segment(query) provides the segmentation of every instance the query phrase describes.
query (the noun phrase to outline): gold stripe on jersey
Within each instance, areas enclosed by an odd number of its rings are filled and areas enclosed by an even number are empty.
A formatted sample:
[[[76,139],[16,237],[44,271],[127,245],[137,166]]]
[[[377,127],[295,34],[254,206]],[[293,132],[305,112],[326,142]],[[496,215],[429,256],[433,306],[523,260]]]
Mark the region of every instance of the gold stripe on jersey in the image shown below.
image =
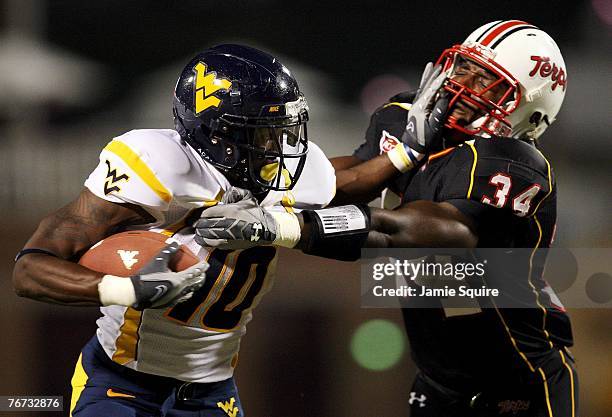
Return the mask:
[[[238,257],[243,250],[236,250],[229,253],[221,270],[215,282],[205,300],[189,319],[187,324],[199,310],[203,307],[202,318],[206,315],[211,307],[218,301],[227,285],[230,281],[235,271]],[[206,326],[202,319],[201,327],[206,330],[225,333],[235,330],[240,324],[231,329],[223,329]]]
[[[546,397],[546,402],[548,410],[548,416],[550,417],[554,417],[553,414],[550,402],[550,398],[547,380],[546,376],[542,368],[538,368],[543,380],[545,397]]]
[[[542,203],[548,198],[552,191],[552,184],[551,167],[549,162],[545,156],[538,149],[538,151],[544,160],[545,160],[547,167],[548,184],[549,188],[547,194],[540,201],[536,206],[531,216],[534,216]]]
[[[478,153],[474,145],[474,141],[467,141],[466,144],[469,145],[473,153],[473,162],[470,174],[470,181],[468,190],[466,198],[470,200],[474,182],[474,176],[477,163],[478,155]]]
[[[168,307],[164,312],[163,314],[166,319],[173,321],[182,325],[184,325],[190,321],[192,319],[199,309],[199,307],[197,308],[187,321],[184,321],[178,320],[174,318],[169,315],[172,311],[173,307]],[[207,263],[210,259],[215,249],[211,248],[206,255],[204,259]],[[220,274],[221,274],[225,271],[226,265],[224,264],[223,268]]]
[[[220,202],[222,198],[225,193],[225,190],[221,189],[220,189],[216,196],[215,196],[213,200],[204,200],[203,205],[203,207],[207,207],[205,208],[211,207],[216,205]]]
[[[248,277],[246,281],[244,285],[243,285],[235,299],[224,308],[224,311],[231,311],[243,301],[255,280],[256,276],[256,270],[259,264],[255,263],[250,266]]]
[[[532,277],[533,259],[534,256],[541,243],[542,235],[542,229],[540,224],[536,216],[534,216],[535,223],[537,227],[538,231],[538,239],[529,259],[529,263],[528,282],[534,293],[536,298],[536,302],[539,307],[542,311],[543,315],[542,320],[542,330],[548,341],[550,348],[553,348],[553,344],[550,338],[550,336],[546,328],[547,309],[540,303],[539,298],[539,293],[536,288],[533,284],[531,280]]]
[[[574,384],[573,372],[571,368],[567,363],[565,357],[565,356],[561,350],[559,350],[560,355],[563,363],[566,368],[567,368],[570,375],[570,389],[572,413],[572,417],[575,417],[575,400],[574,396],[575,391]]]
[[[392,106],[396,106],[400,107],[405,110],[410,110],[412,105],[409,103],[393,102],[391,102],[384,105],[383,104],[383,108],[386,108]]]
[[[159,181],[154,172],[149,167],[140,157],[137,153],[132,150],[129,146],[122,142],[117,140],[112,140],[104,149],[116,155],[120,158],[166,203],[172,201],[172,193]]]
[[[187,220],[194,210],[198,210],[196,209],[192,209],[187,212],[180,220],[175,223],[172,224],[163,229],[160,233],[165,235],[171,237],[184,227],[186,226],[186,224]]]
[[[539,302],[539,294],[531,281],[533,257],[537,250],[541,242],[542,234],[542,229],[536,217],[536,224],[538,228],[538,239],[530,256],[529,265],[528,282],[532,289],[536,297],[536,302],[543,312],[543,327],[542,329],[548,340],[550,347],[553,347],[549,334],[545,328],[547,310]],[[519,349],[518,345],[504,319],[495,302],[491,299],[497,313],[515,349],[526,363],[531,371],[535,373],[535,369],[524,353]]]
[[[196,209],[192,209],[187,212],[179,221],[167,227],[159,233],[161,233],[170,237],[171,237],[187,225],[187,221]],[[214,206],[218,204],[221,200],[225,192],[222,188],[217,194],[213,200],[205,200],[203,203],[203,207],[206,208]]]
[[[237,352],[232,358],[230,364],[230,365],[232,368],[236,368],[238,361],[239,357],[239,353]]]
[[[76,364],[75,369],[73,376],[71,380],[72,391],[70,409],[69,413],[70,417],[72,417],[72,414],[81,395],[85,387],[88,377],[87,373],[86,373],[82,364],[82,353],[81,353]]]
[[[136,310],[129,306],[124,313],[124,321],[120,329],[120,333],[115,342],[116,350],[112,357],[113,361],[122,365],[124,365],[136,359],[136,352],[139,339],[138,331],[142,318],[142,311]]]
[[[499,317],[510,339],[513,346],[516,351],[526,363],[531,372],[535,372],[535,369],[530,362],[526,356],[518,347],[518,345],[512,334],[510,329],[506,323],[493,298],[490,298],[494,306],[495,310]]]

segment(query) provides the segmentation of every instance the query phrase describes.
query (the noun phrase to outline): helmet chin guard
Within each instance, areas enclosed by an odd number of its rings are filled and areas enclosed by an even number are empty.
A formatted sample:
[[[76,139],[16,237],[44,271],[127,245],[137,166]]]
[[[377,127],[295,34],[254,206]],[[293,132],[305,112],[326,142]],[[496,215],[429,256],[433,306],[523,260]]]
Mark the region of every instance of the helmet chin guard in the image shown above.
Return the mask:
[[[538,138],[555,119],[564,98],[567,79],[564,62],[558,47],[552,38],[543,31],[523,21],[512,20],[493,22],[482,26],[472,33],[462,44],[453,46],[443,52],[437,62],[450,77],[459,60],[464,59],[472,62],[485,69],[496,79],[483,90],[479,92],[449,77],[443,88],[450,97],[449,109],[460,101],[479,112],[479,116],[469,124],[462,123],[450,115],[445,126],[469,135],[489,136],[493,135],[534,139]],[[500,92],[495,99],[486,98],[487,93],[493,88],[497,88]]]

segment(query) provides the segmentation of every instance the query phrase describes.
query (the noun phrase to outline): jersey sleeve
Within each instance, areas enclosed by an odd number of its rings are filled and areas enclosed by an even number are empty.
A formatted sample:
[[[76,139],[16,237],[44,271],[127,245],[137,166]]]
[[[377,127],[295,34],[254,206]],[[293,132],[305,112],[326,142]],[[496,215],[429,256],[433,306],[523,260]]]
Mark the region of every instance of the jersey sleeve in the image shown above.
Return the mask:
[[[379,155],[380,154],[377,137],[378,128],[377,123],[377,111],[370,117],[370,123],[366,131],[365,137],[365,141],[353,152],[353,156],[354,156],[363,161],[367,161]]]
[[[550,166],[543,156],[537,162],[530,166],[525,158],[517,157],[499,152],[495,153],[491,152],[487,145],[477,146],[472,142],[468,142],[459,148],[448,163],[448,167],[440,194],[440,200],[449,202],[474,219],[497,212],[520,217],[530,216],[536,213],[544,200],[553,192],[554,183]],[[538,169],[533,167],[541,164],[543,169]]]
[[[369,160],[377,156],[394,148],[400,141],[405,128],[407,117],[407,112],[410,108],[411,104],[406,102],[394,101],[390,101],[376,110],[370,118],[370,123],[366,131],[365,137],[365,141],[354,151],[353,155],[363,161]],[[391,99],[395,99],[396,97],[401,98],[399,95]]]
[[[85,185],[92,193],[101,198],[115,203],[129,203],[142,206],[153,212],[166,211],[172,203],[191,208],[202,206],[208,201],[214,199],[221,187],[218,180],[210,173],[204,172],[207,167],[197,163],[186,147],[181,144],[177,134],[171,130],[134,130],[115,138],[101,151],[98,165],[86,180]]]

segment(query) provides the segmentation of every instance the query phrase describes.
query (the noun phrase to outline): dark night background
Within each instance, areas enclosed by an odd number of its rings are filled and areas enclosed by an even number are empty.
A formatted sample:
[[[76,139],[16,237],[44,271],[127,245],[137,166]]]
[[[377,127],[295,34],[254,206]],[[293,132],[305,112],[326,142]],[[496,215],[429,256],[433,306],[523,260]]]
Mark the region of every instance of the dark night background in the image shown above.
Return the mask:
[[[0,324],[1,328],[0,395],[35,394],[63,395],[66,411],[70,400],[69,380],[82,345],[94,334],[97,309],[58,307],[15,297],[11,282],[12,259],[45,214],[73,199],[96,163],[99,151],[109,139],[131,129],[172,127],[171,113],[172,87],[182,67],[196,51],[221,42],[244,42],[276,54],[295,74],[311,106],[310,136],[330,157],[350,153],[362,140],[371,110],[393,94],[418,82],[424,63],[436,59],[442,50],[462,41],[471,31],[493,19],[523,19],[547,31],[559,44],[567,65],[568,91],[558,120],[542,138],[542,145],[556,172],[559,186],[558,247],[610,247],[612,243],[610,184],[612,81],[612,3],[608,0],[570,1],[417,1],[333,2],[260,0],[246,1],[132,1],[0,0],[0,253]],[[367,370],[354,360],[349,347],[359,325],[379,318],[401,326],[399,310],[360,309],[359,265],[326,261],[288,252],[281,253],[275,287],[256,310],[243,344],[236,378],[248,417],[284,417],[405,415],[414,368],[406,350],[395,365],[384,371]],[[610,414],[612,395],[607,381],[612,372],[612,316],[609,303],[600,309],[570,309],[576,340],[575,353],[580,374],[582,415],[597,417]]]

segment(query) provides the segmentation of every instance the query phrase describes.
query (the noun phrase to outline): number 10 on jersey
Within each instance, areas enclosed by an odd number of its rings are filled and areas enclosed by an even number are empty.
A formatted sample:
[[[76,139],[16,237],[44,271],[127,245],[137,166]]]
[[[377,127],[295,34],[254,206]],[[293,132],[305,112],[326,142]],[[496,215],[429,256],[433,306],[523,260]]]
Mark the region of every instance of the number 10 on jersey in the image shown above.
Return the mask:
[[[235,329],[240,323],[244,313],[249,311],[258,301],[258,297],[262,291],[270,288],[276,260],[276,249],[271,246],[262,246],[241,250],[233,251],[216,249],[211,251],[208,260],[210,266],[206,273],[207,277],[203,287],[196,291],[190,299],[166,310],[165,317],[187,325],[196,326],[213,331],[226,332]]]

